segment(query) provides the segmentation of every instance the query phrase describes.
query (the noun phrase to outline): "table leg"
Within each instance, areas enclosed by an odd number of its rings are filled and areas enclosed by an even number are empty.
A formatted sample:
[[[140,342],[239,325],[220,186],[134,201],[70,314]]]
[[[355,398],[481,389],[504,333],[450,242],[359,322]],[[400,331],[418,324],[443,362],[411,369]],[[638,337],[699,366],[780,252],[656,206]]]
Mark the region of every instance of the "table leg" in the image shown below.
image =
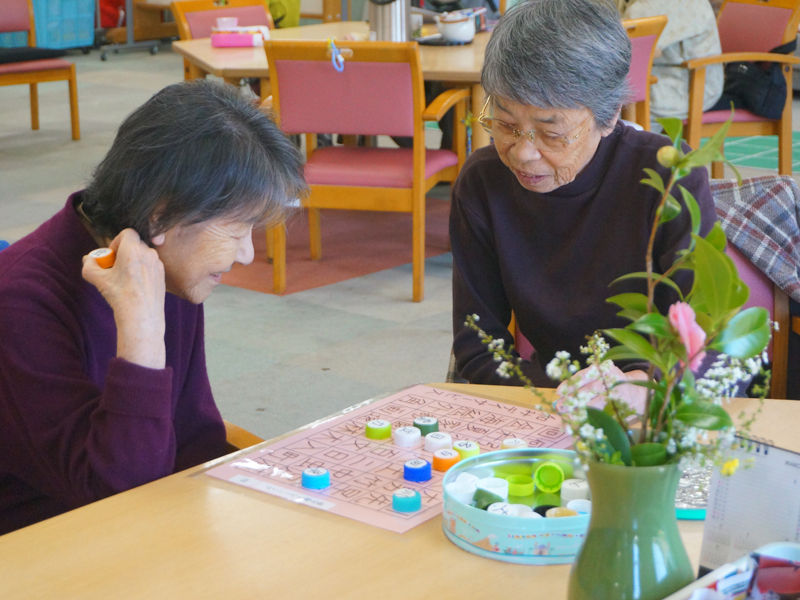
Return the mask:
[[[486,98],[485,92],[479,82],[471,85],[471,110],[474,118],[477,118],[485,102]],[[473,151],[479,148],[490,145],[490,135],[475,121],[472,122],[472,149]]]
[[[191,80],[198,79],[205,79],[207,74],[207,73],[198,66],[191,62],[188,62],[188,75],[187,79]]]

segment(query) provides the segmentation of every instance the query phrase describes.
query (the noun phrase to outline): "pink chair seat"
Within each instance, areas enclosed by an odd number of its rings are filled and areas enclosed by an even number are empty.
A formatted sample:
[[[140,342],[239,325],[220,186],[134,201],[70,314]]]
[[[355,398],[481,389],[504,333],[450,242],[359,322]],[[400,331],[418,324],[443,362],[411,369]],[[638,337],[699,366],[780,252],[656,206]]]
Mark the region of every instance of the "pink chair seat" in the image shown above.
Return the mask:
[[[413,149],[335,147],[319,148],[307,162],[305,169],[306,181],[312,185],[329,185],[369,187],[411,188],[413,184]],[[425,178],[429,177],[441,170],[458,164],[458,156],[450,150],[426,150]]]
[[[28,61],[14,63],[0,64],[0,74],[23,73],[52,70],[68,69],[73,65],[69,61],[61,59],[42,59],[44,60]]]
[[[730,118],[730,110],[717,110],[703,113],[702,123],[706,124],[719,123],[723,123]],[[734,122],[756,122],[773,121],[770,119],[764,118],[744,109],[736,109],[734,115]]]

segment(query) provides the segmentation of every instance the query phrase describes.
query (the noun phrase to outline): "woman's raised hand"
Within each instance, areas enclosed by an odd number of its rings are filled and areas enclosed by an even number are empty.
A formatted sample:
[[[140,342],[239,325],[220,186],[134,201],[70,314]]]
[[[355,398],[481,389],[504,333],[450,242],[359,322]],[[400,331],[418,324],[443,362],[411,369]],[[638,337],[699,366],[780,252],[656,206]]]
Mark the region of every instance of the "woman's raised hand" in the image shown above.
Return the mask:
[[[117,254],[115,263],[112,268],[102,269],[94,259],[87,256],[83,257],[83,278],[98,289],[113,310],[117,329],[117,356],[139,365],[162,370],[166,364],[164,339],[165,327],[164,302],[165,298],[165,280],[164,267],[156,251],[145,244],[134,229],[125,229],[108,245]]]

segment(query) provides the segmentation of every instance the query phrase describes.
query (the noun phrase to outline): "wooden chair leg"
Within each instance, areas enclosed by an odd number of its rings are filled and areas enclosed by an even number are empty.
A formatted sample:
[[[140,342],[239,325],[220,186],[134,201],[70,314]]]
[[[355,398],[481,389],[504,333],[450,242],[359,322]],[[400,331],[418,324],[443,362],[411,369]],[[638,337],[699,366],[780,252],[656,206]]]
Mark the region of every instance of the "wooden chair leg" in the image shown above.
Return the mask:
[[[285,225],[281,224],[273,228],[273,237],[274,241],[273,252],[273,292],[277,294],[281,294],[285,292],[286,288],[286,234]]]
[[[32,130],[39,130],[40,126],[39,119],[38,90],[38,83],[30,83],[30,100],[31,118]]]
[[[711,179],[723,179],[725,175],[724,174],[724,163],[720,161],[713,161],[711,167]]]
[[[69,91],[70,111],[72,139],[76,141],[80,139],[79,111],[75,65],[73,64],[70,69],[70,77],[68,81]]]
[[[637,103],[636,104],[636,116],[637,114],[636,122],[643,127],[645,131],[651,131],[650,122],[650,118],[649,103],[646,101],[642,101]]]
[[[790,324],[789,297],[776,285],[774,291],[774,301],[773,320],[779,323],[779,329],[773,332],[772,361],[772,368],[770,398],[779,399],[785,399],[787,391],[788,369],[788,353]]]
[[[424,297],[425,242],[425,196],[424,192],[420,186],[415,192],[414,205],[414,209],[412,213],[412,268],[413,292],[412,297],[414,302],[421,302]]]
[[[322,259],[321,242],[320,213],[319,209],[309,207],[308,211],[310,246],[311,258],[316,261]]]
[[[781,123],[781,128],[778,141],[779,151],[779,162],[778,171],[780,175],[786,175],[791,176],[793,171],[792,142],[791,114],[788,119],[784,118]]]
[[[267,228],[266,233],[266,255],[268,263],[274,263],[274,228]]]

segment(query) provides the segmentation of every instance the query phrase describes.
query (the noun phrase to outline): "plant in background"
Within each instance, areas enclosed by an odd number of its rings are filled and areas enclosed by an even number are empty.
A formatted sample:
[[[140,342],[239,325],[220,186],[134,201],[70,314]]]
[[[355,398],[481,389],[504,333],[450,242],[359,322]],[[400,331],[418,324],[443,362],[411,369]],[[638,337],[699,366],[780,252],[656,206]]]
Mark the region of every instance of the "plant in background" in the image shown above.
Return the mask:
[[[586,356],[586,370],[566,352],[559,352],[547,366],[547,375],[562,383],[562,397],[558,404],[567,432],[575,437],[575,450],[583,459],[628,466],[653,466],[682,461],[722,463],[736,430],[724,405],[743,383],[760,374],[764,381],[752,391],[763,400],[769,387],[769,373],[762,368],[772,328],[767,309],[755,307],[742,310],[750,290],[740,279],[733,261],[725,253],[727,240],[718,222],[705,237],[700,235],[701,213],[694,196],[680,184],[676,185],[690,214],[691,232],[690,246],[679,252],[674,264],[663,274],[653,272],[653,248],[658,227],[676,217],[683,208],[671,193],[676,182],[696,168],[724,158],[720,151],[730,121],[700,148],[685,154],[682,150],[682,123],[678,118],[658,119],[672,143],[658,150],[657,160],[671,171],[667,185],[654,169],[644,169],[647,176],[642,182],[662,193],[651,230],[646,257],[646,271],[628,274],[611,283],[632,279],[646,280],[647,293],[622,293],[607,299],[621,308],[617,314],[631,322],[625,327],[597,332],[580,351]],[[466,325],[477,331],[499,364],[498,373],[504,377],[516,376],[544,401],[544,395],[531,384],[520,368],[521,359],[504,348],[503,340],[494,340],[478,327],[479,315],[468,316]],[[647,380],[623,383],[645,387],[647,395],[643,405],[634,406],[621,395],[613,361],[647,362]],[[658,286],[669,286],[679,299],[662,315],[653,299]],[[693,271],[693,286],[686,296],[671,277],[680,270]],[[693,374],[709,351],[718,355],[700,379]],[[760,408],[748,418],[741,414],[740,432],[746,433]],[[586,381],[598,381],[592,392],[582,389]],[[724,473],[732,473],[737,468],[732,461],[725,463]],[[605,338],[614,339],[618,344],[611,348]],[[638,416],[637,431],[630,425]]]

